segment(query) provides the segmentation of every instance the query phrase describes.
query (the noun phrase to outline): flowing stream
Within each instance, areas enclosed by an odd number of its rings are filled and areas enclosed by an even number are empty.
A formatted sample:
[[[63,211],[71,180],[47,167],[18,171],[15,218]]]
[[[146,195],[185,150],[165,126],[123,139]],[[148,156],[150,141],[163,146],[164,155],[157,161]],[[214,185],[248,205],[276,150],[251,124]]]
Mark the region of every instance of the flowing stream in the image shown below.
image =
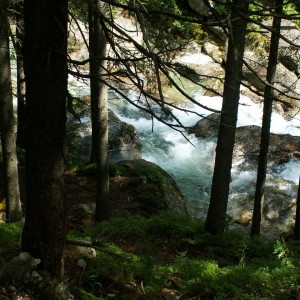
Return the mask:
[[[122,120],[135,126],[139,132],[142,144],[142,150],[143,158],[159,165],[167,171],[174,177],[187,200],[189,213],[194,216],[198,217],[202,217],[206,215],[209,200],[212,176],[214,164],[215,140],[197,138],[193,135],[187,135],[189,142],[183,136],[183,135],[158,121],[146,118],[144,114],[135,108],[131,107],[129,104],[118,99],[118,104],[111,105],[111,109],[115,111]],[[256,171],[238,171],[238,166],[240,162],[236,162],[232,170],[231,195],[250,193],[254,192],[254,185],[256,178]],[[238,126],[253,125],[261,125],[262,107],[255,103],[245,96],[241,96],[238,120]],[[272,184],[273,178],[283,178],[298,184],[300,165],[300,161],[290,161],[289,163],[282,165],[274,172],[267,175],[267,184]],[[280,114],[274,113],[272,119],[272,124],[271,131],[274,133],[291,133],[289,134],[300,136],[300,124],[299,120],[286,121]],[[207,97],[202,95],[200,91],[193,96],[201,103],[215,109],[221,109],[221,97]],[[174,113],[181,121],[185,126],[193,126],[201,118],[197,115],[180,111],[174,111]],[[201,108],[189,105],[189,108],[205,115],[210,113]],[[132,92],[128,95],[133,99],[138,96]]]
[[[172,175],[186,198],[188,211],[193,217],[204,217],[207,213],[214,164],[215,140],[197,138],[193,135],[187,135],[189,141],[181,134],[156,120],[154,120],[110,91],[110,109],[117,113],[121,120],[134,125],[138,132],[142,143],[142,155],[144,159],[156,163]],[[238,195],[253,194],[256,177],[256,171],[240,171],[238,167],[240,162],[236,162],[232,169],[232,180],[230,188],[231,197]],[[238,119],[238,126],[253,125],[261,125],[262,106],[241,95]],[[292,160],[288,163],[281,165],[273,172],[268,174],[266,184],[271,186],[275,178],[282,178],[290,182],[283,189],[289,188],[289,185],[297,185],[299,180],[300,160]],[[300,117],[287,121],[279,114],[273,111],[271,132],[300,136]],[[190,93],[198,102],[211,108],[220,110],[222,98],[203,96],[202,91],[187,83],[183,83]],[[78,97],[90,94],[88,81],[79,82],[70,75],[69,80],[69,90]],[[197,115],[180,111],[173,111],[174,115],[186,126],[193,126],[201,118]],[[191,60],[206,64],[208,57],[198,53],[198,57],[184,56],[180,60]],[[185,103],[189,110],[194,110],[200,114],[207,115],[211,113],[197,106]],[[139,96],[133,92],[128,92],[128,96],[134,101]],[[165,92],[169,98],[174,97],[174,93],[171,89]],[[15,88],[15,68],[13,64],[13,84]],[[14,105],[16,108],[16,101],[14,97]]]
[[[109,92],[110,109],[114,111],[119,117],[123,121],[134,125],[138,132],[142,143],[142,155],[144,159],[156,163],[173,176],[187,200],[187,205],[189,213],[193,216],[198,217],[205,217],[208,207],[212,176],[214,164],[215,140],[197,138],[193,135],[187,135],[189,141],[180,133],[157,121],[150,118],[143,112],[131,105],[125,100],[121,98],[112,92]],[[231,197],[238,195],[243,195],[254,194],[256,175],[256,171],[240,171],[238,167],[241,162],[235,162],[232,169],[232,180],[230,188]],[[241,96],[237,126],[256,125],[261,125],[262,109],[262,105],[255,103],[245,96]],[[291,182],[286,185],[283,189],[288,189],[290,184],[296,185],[299,179],[300,161],[292,161],[282,165],[275,171],[268,174],[266,184],[271,185],[275,178],[282,178]],[[285,120],[280,114],[274,112],[272,116],[272,121],[271,132],[282,134],[288,133],[296,136],[300,136],[300,120],[296,118],[289,121]],[[213,97],[203,96],[202,92],[192,87],[188,87],[194,97],[198,102],[211,108],[220,110],[222,100],[220,96]],[[186,126],[193,126],[200,118],[199,116],[191,113],[187,113],[177,110],[173,110],[174,115]],[[81,84],[80,89],[77,82],[73,86],[78,96],[89,94],[89,87],[85,84]],[[188,103],[184,103],[189,110],[194,110],[200,114],[207,115],[211,113],[199,107]],[[132,100],[138,101],[139,97],[137,93],[128,90],[127,96]],[[169,94],[169,99],[173,94]],[[72,80],[70,87],[72,89]]]

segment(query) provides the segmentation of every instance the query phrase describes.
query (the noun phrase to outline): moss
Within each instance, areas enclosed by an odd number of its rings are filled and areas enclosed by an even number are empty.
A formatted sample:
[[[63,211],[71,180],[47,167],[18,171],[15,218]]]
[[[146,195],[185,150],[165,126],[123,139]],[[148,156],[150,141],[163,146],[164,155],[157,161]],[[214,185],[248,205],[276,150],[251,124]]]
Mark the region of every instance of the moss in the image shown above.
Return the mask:
[[[109,175],[113,177],[120,176],[123,174],[124,174],[124,168],[118,164],[114,162],[110,162],[109,167]]]
[[[253,30],[247,34],[246,39],[246,44],[249,49],[254,51],[257,55],[265,55],[267,51],[268,52],[270,44],[270,39],[266,36],[258,32],[258,31],[262,29],[258,27],[253,27],[253,26],[248,29]]]
[[[21,222],[16,222],[14,223],[8,223],[0,224],[0,233],[1,247],[4,247],[8,249],[12,249],[16,247],[19,243],[21,238],[21,234],[23,227],[23,223]]]
[[[79,298],[77,299],[84,300],[105,300],[105,299],[101,297],[97,297],[90,293],[80,288],[77,288],[74,292],[74,294]]]

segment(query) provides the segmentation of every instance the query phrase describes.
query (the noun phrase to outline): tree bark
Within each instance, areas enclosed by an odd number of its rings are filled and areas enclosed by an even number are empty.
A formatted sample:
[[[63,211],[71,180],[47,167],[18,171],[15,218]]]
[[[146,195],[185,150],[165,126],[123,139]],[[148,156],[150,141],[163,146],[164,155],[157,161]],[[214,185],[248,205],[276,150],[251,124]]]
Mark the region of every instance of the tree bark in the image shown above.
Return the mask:
[[[240,83],[242,75],[243,56],[244,52],[247,21],[243,16],[247,14],[249,5],[248,0],[234,0],[231,5],[231,9],[228,50],[226,63],[225,78],[221,119],[219,128],[215,162],[210,201],[205,227],[210,232],[213,234],[223,233],[226,223],[226,215],[229,192],[229,188],[231,176],[232,158],[235,136],[237,118],[240,94]]]
[[[18,221],[22,219],[22,213],[19,188],[18,175],[18,170],[16,148],[16,136],[15,127],[16,123],[13,108],[13,99],[12,92],[11,73],[9,43],[9,25],[6,13],[6,8],[5,3],[0,3],[0,84],[0,127],[3,161],[4,183],[6,202],[6,218],[10,221]]]
[[[24,66],[23,59],[23,55],[22,51],[24,39],[24,30],[23,7],[23,3],[17,3],[15,8],[17,12],[16,15],[16,47],[15,52],[16,50],[17,74],[17,101],[18,105],[17,116],[18,123],[17,124],[17,146],[22,147],[20,148],[25,148],[25,139],[26,133],[25,135],[26,125],[26,114],[25,81]]]
[[[275,8],[273,22],[273,29],[271,39],[267,72],[267,82],[271,85],[265,85],[264,96],[264,103],[262,124],[259,159],[258,163],[256,187],[254,203],[253,219],[252,221],[251,236],[260,235],[261,228],[261,224],[263,213],[262,213],[264,202],[265,186],[265,182],[267,170],[268,153],[269,147],[270,132],[272,109],[273,100],[275,95],[274,90],[271,86],[269,86],[274,84],[278,55],[279,41],[279,37],[281,26],[281,18],[283,7],[283,0],[275,0],[274,3]]]
[[[107,72],[107,62],[103,59],[106,55],[106,51],[107,51],[105,34],[102,29],[99,22],[99,12],[105,12],[106,8],[106,4],[98,0],[94,0],[92,6],[90,3],[89,12],[89,28],[90,66],[90,75],[92,75],[90,82],[91,96],[91,110],[92,132],[92,149],[90,161],[92,162],[96,162],[97,168],[97,188],[96,205],[95,220],[99,221],[108,220],[110,212],[109,207],[109,169],[108,146],[108,111],[107,86],[102,82],[97,79]]]
[[[24,47],[24,65],[26,85],[26,105],[27,109],[26,146],[26,216],[22,239],[22,251],[30,252],[34,257],[41,259],[40,268],[48,271],[52,276],[62,278],[64,271],[64,252],[66,229],[65,194],[64,179],[65,143],[66,115],[67,79],[67,42],[68,0],[24,0],[24,28],[25,32]]]

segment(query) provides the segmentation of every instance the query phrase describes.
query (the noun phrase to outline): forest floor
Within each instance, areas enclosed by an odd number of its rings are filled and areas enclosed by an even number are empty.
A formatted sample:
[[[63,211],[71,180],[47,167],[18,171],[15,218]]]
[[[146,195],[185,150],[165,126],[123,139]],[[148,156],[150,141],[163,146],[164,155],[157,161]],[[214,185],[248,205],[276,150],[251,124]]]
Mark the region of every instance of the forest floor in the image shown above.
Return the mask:
[[[222,299],[295,299],[300,300],[300,251],[299,242],[279,240],[271,241],[264,239],[250,239],[232,231],[226,231],[222,236],[212,236],[205,231],[201,222],[192,218],[164,213],[150,216],[137,216],[128,211],[128,202],[134,201],[132,190],[121,188],[127,185],[128,178],[124,176],[115,176],[110,178],[110,196],[113,216],[119,216],[121,211],[121,217],[94,226],[93,213],[81,208],[71,210],[79,204],[90,204],[95,202],[96,192],[96,179],[90,172],[75,173],[67,172],[65,176],[67,202],[70,210],[68,239],[65,255],[65,278],[64,285],[73,296],[68,298],[37,296],[36,289],[27,283],[13,290],[10,286],[0,286],[0,300],[58,300],[65,299],[72,300],[137,299],[146,300],[167,299],[171,300]],[[22,224],[13,225],[5,224],[0,226],[0,268],[20,253],[20,236],[22,229]],[[89,242],[96,251],[97,258],[88,258],[78,247],[81,242]],[[24,200],[25,192],[25,176],[24,168],[20,168],[20,178],[21,194]],[[0,205],[3,198],[3,183],[0,171]],[[85,246],[80,248],[89,249]]]
[[[74,172],[67,171],[65,175],[66,198],[69,215],[68,216],[68,229],[73,231],[84,232],[85,228],[94,225],[94,214],[88,210],[79,208],[81,204],[86,205],[86,207],[93,206],[96,200],[96,178],[88,172],[79,175]],[[122,188],[129,179],[125,176],[115,176],[110,178],[109,189],[110,189],[111,217],[127,214],[128,202],[134,203],[135,197],[129,189]],[[75,266],[80,256],[77,251],[74,251],[74,245],[67,245],[66,252],[66,277],[72,276],[72,280],[79,281],[82,274],[78,274],[78,268]],[[169,249],[166,244],[162,247],[154,243],[150,246],[149,244],[146,246],[151,248],[151,254],[158,259],[166,262],[173,260],[176,255],[175,249]],[[125,251],[131,253],[139,254],[144,251],[143,246],[137,245],[135,239],[113,239],[112,242]],[[8,289],[1,289],[0,285],[0,300],[11,300],[15,299],[22,300],[40,300],[21,290],[16,293]],[[15,249],[15,251],[7,251],[2,247],[0,242],[0,268],[6,263],[10,261],[20,253],[20,249]],[[19,178],[21,199],[26,202],[26,190],[25,167],[19,167]],[[4,186],[2,172],[0,172],[0,205],[2,202],[2,209],[4,202]],[[103,293],[112,295],[117,293],[116,286],[112,281],[111,287],[109,287]],[[5,223],[1,218],[5,219],[5,209],[0,211],[0,224]],[[129,289],[130,294],[131,286],[123,286],[119,289]],[[132,299],[136,299],[141,298],[138,296]]]
[[[96,197],[96,178],[92,173],[88,171],[77,174],[76,172],[68,171],[65,174],[65,181],[66,197],[67,209],[70,217],[74,209],[82,204],[95,205]],[[125,213],[130,203],[133,205],[137,197],[132,193],[132,189],[125,188],[128,181],[128,174],[122,174],[122,176],[111,176],[109,184],[109,199],[110,203],[111,217]],[[26,202],[26,189],[25,168],[20,166],[19,171],[19,177],[20,191],[22,202]],[[0,165],[0,219],[4,215],[3,202],[5,198],[3,177]],[[92,222],[92,217],[90,221]]]

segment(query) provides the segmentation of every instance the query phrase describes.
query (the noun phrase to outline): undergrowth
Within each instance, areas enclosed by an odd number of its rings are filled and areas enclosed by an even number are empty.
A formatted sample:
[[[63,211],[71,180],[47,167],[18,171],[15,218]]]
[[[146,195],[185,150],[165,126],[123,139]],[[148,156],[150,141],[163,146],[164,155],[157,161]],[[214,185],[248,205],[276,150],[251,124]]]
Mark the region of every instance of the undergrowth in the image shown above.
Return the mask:
[[[85,232],[69,231],[68,240],[81,240],[90,241],[96,245],[96,257],[91,259],[85,258],[86,266],[79,280],[68,285],[75,300],[120,299],[259,299],[297,299],[299,295],[299,265],[300,251],[299,242],[292,240],[268,240],[258,237],[251,239],[237,232],[228,230],[224,235],[213,236],[204,231],[203,226],[199,220],[192,219],[187,216],[180,216],[169,213],[163,213],[147,218],[137,216],[113,218],[109,221],[86,228]],[[22,223],[0,225],[1,256],[19,248],[22,227]]]
[[[114,296],[118,299],[293,299],[298,292],[299,284],[299,242],[291,241],[287,242],[283,240],[272,241],[260,238],[251,239],[234,231],[227,231],[224,235],[213,236],[205,232],[200,221],[184,216],[180,216],[169,213],[163,213],[149,218],[135,216],[124,218],[114,218],[109,221],[90,227],[83,233],[70,232],[69,236],[73,239],[88,239],[101,244],[97,252],[97,257],[89,262],[83,278],[82,287],[87,292],[93,292],[94,296],[105,297],[108,287],[114,287]]]

